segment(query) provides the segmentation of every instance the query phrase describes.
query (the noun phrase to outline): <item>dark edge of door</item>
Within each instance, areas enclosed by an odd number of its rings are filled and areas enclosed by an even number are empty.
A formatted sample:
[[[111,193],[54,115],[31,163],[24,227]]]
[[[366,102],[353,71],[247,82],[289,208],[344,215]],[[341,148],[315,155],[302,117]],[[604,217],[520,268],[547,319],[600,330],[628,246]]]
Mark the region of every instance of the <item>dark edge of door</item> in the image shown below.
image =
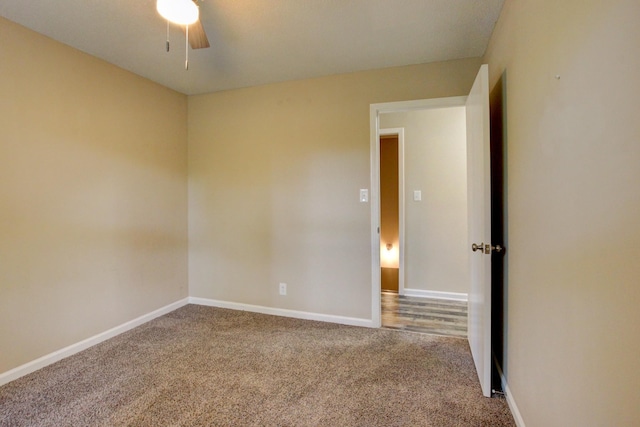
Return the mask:
[[[505,198],[507,189],[506,148],[506,70],[500,78],[490,93],[490,124],[491,186],[491,244],[506,247],[506,251],[493,253],[491,261],[492,282],[491,311],[491,351],[493,359],[491,365],[492,390],[503,392],[500,371],[504,366],[504,351],[506,335],[506,280],[505,270],[508,254],[508,248],[505,229],[507,217]]]

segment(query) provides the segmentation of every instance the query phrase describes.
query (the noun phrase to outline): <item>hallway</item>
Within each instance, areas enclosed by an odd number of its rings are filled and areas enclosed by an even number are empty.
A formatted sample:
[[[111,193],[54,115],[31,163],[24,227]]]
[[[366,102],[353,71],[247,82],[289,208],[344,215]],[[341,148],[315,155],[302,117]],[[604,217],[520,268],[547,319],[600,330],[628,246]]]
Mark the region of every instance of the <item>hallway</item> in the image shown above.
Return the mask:
[[[467,303],[463,301],[403,296],[396,293],[383,291],[381,295],[382,327],[386,328],[465,338],[467,334]]]

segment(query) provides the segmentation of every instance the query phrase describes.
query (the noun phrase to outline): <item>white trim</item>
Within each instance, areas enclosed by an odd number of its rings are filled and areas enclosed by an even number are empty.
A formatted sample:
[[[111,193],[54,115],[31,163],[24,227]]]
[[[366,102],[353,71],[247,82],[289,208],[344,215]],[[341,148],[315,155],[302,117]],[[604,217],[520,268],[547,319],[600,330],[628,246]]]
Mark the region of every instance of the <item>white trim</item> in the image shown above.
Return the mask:
[[[371,192],[370,196],[371,212],[371,299],[372,305],[371,309],[372,317],[371,322],[373,327],[381,327],[381,299],[380,266],[379,230],[380,222],[379,195],[380,183],[379,164],[380,160],[379,143],[379,115],[383,113],[393,113],[438,108],[465,106],[467,97],[463,96],[454,97],[427,99],[384,103],[370,104],[370,178]]]
[[[188,298],[185,298],[149,313],[76,343],[41,357],[32,361],[0,374],[0,386],[22,377],[79,352],[125,332],[179,308],[188,303]]]
[[[405,151],[404,128],[401,129],[398,136],[399,187],[399,294],[404,296],[405,290],[405,218]]]
[[[515,421],[517,427],[526,427],[524,421],[522,417],[508,385],[503,377],[504,386],[503,389],[504,390],[507,402]]]
[[[391,102],[385,103],[370,104],[371,109],[379,113],[392,113],[412,111],[436,108],[440,108],[464,106],[466,102],[467,96],[455,96],[453,97],[437,98],[406,101]]]
[[[398,291],[399,295],[404,295],[405,271],[404,264],[405,242],[405,186],[404,163],[404,128],[387,128],[385,129],[379,129],[379,136],[390,135],[397,135],[398,141],[398,194],[399,212],[398,221],[399,244],[398,253],[399,258]]]
[[[496,363],[494,358],[494,363],[498,371],[501,381],[502,389],[511,412],[517,427],[526,427],[524,421],[509,387],[506,379],[500,366]]]
[[[378,327],[369,319],[357,318],[308,312],[277,308],[248,304],[225,301],[194,297],[188,297],[189,304],[193,304],[244,311],[286,317],[308,320],[312,320],[325,322],[364,327]]]
[[[464,293],[447,292],[426,290],[418,289],[412,289],[406,288],[404,295],[413,297],[417,297],[430,298],[451,300],[467,302],[468,300],[468,294]]]
[[[377,328],[381,327],[381,279],[380,274],[381,270],[380,253],[380,236],[379,232],[380,222],[380,175],[379,171],[380,159],[379,128],[379,117],[380,109],[376,107],[377,103],[370,106],[370,169],[371,191],[370,197],[371,209],[371,276],[372,287],[371,298],[372,305],[371,312],[373,327]]]

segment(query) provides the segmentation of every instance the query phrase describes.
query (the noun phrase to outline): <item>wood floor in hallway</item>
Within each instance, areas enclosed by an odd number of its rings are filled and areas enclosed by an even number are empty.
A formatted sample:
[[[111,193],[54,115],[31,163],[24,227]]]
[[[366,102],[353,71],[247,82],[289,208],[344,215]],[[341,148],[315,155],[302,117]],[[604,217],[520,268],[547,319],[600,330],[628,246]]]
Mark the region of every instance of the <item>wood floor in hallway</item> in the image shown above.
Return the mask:
[[[467,336],[467,303],[463,301],[416,297],[410,297],[391,292],[382,292],[381,297],[382,327],[387,328],[449,336],[459,337],[463,338]]]

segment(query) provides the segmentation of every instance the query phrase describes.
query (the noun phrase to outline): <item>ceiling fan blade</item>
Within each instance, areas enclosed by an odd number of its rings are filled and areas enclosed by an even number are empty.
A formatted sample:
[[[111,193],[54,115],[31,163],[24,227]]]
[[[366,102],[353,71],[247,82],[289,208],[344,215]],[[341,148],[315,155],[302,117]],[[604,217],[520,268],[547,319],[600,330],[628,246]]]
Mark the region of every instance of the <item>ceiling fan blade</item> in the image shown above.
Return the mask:
[[[199,19],[195,23],[190,25],[188,34],[189,38],[189,43],[192,49],[197,49],[206,48],[210,47],[210,45],[204,29]],[[183,26],[183,31],[185,28]]]

